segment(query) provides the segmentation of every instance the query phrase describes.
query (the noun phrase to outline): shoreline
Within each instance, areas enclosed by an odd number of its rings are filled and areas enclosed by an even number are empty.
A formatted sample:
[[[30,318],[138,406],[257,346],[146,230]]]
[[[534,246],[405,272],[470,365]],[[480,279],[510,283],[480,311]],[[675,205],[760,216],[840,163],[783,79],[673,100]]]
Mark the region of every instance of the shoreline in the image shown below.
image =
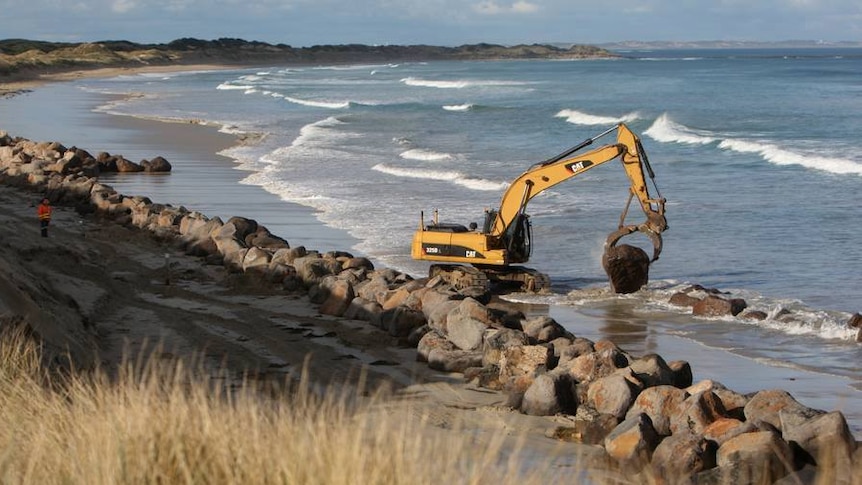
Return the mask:
[[[296,245],[306,245],[323,250],[351,250],[359,241],[343,230],[326,225],[317,218],[315,209],[293,202],[285,201],[258,186],[239,183],[249,173],[239,169],[235,161],[223,152],[242,146],[261,134],[232,134],[221,131],[223,127],[214,123],[203,123],[198,120],[180,120],[140,117],[98,111],[88,112],[73,119],[58,123],[55,129],[46,129],[55,117],[24,112],[29,117],[45,116],[37,129],[50,132],[52,136],[35,136],[31,133],[10,132],[10,135],[34,139],[48,139],[78,146],[96,153],[103,151],[123,155],[132,160],[163,156],[176,167],[169,176],[145,176],[122,174],[112,174],[100,177],[101,181],[124,193],[146,196],[160,203],[183,205],[213,217],[229,218],[237,215],[253,219]],[[30,103],[27,97],[39,97],[45,89],[51,89],[75,80],[145,73],[161,73],[240,69],[248,66],[196,64],[188,65],[96,69],[51,75],[31,84],[23,97],[0,99],[0,103],[21,103],[23,112]],[[90,125],[98,133],[110,132],[109,136],[93,137],[90,147],[79,138],[83,135],[72,133],[68,140],[55,131],[69,130],[69,125]],[[94,109],[118,101],[134,98],[134,94],[117,94],[88,93]],[[242,198],[224,199],[223,193],[243,193]],[[55,99],[41,103],[52,107]],[[72,110],[81,108],[73,105]]]
[[[237,139],[230,135],[218,132],[218,129],[212,126],[192,123],[168,123],[161,121],[114,115],[106,116],[96,114],[90,116],[103,117],[102,126],[113,126],[120,125],[129,130],[133,137],[137,139],[144,138],[147,146],[171,146],[177,149],[188,150],[191,158],[198,157],[202,166],[211,166],[213,158],[220,155],[214,155],[209,143],[228,143]],[[786,370],[778,371],[762,364],[750,362],[743,365],[737,365],[739,359],[732,358],[716,350],[708,362],[711,367],[709,373],[715,372],[716,377],[720,375],[716,368],[723,372],[745,373],[749,365],[760,365],[763,372],[760,376],[761,381],[755,379],[751,386],[756,389],[762,389],[775,387],[775,376],[781,374],[786,374]],[[125,176],[129,183],[125,185],[113,183],[105,179],[106,184],[112,186],[122,193],[149,196],[156,203],[179,203],[154,195],[144,194],[134,190],[128,190],[122,187],[130,187],[142,183],[153,183],[154,187],[166,187],[164,182],[180,178],[174,176],[183,173],[179,166],[176,173],[172,173],[169,177],[153,176],[141,174]],[[671,342],[668,347],[656,347],[656,352],[673,359],[679,358],[690,361],[695,372],[703,368],[704,363],[698,360],[699,354],[695,344],[685,346]],[[261,201],[277,199],[274,195],[266,193],[258,187],[253,188],[262,194],[255,195],[250,201],[245,201],[250,205],[244,206],[234,201],[222,201],[227,206],[231,207],[230,211],[235,211],[235,215],[254,219],[271,229],[275,229],[264,220],[254,217],[249,211],[252,206],[266,203]],[[318,322],[320,315],[315,314],[316,310],[312,304],[303,298],[300,303],[306,306],[301,309],[294,307],[292,311],[309,319],[305,322],[325,323],[327,319],[322,319]],[[408,364],[410,348],[406,351],[393,353],[391,358],[402,365],[409,366],[411,374],[415,377],[415,364]],[[235,170],[232,162],[221,161],[217,164],[224,170],[223,174],[232,174],[235,178],[234,187],[242,172]],[[312,210],[296,205],[296,209],[305,209],[308,214],[313,221],[309,221],[309,226],[303,229],[312,232],[324,224],[313,217]],[[682,350],[686,347],[685,351],[695,357],[691,358],[674,354],[671,350],[675,349]],[[280,298],[267,299],[263,303],[267,305],[279,305],[283,304]],[[579,325],[590,325],[589,319],[581,315],[577,316]],[[200,335],[222,331],[215,325],[206,330]],[[258,310],[262,309],[258,304],[243,300],[243,305],[248,305]],[[208,210],[200,210],[209,217],[219,215]],[[283,235],[293,246],[295,238],[288,235]],[[334,242],[334,249],[350,249],[343,246],[338,247],[339,242]],[[320,244],[309,244],[310,249],[320,249]],[[200,182],[200,173],[193,174],[196,182]],[[202,138],[189,143],[189,137],[193,138],[198,136]],[[315,240],[317,236],[313,234],[308,234],[309,240]],[[150,327],[148,331],[159,333],[159,329]],[[190,204],[189,209],[198,210],[196,204]],[[342,332],[342,326],[333,324],[333,328],[338,328]],[[854,430],[857,435],[860,428],[856,425]],[[161,153],[149,153],[150,158]],[[327,332],[322,332],[317,336],[325,336]],[[247,328],[244,330],[253,332],[255,329]],[[213,186],[207,186],[206,190],[211,190]],[[280,365],[277,359],[272,362]],[[67,224],[73,226],[70,219]],[[673,341],[673,337],[664,340]],[[785,388],[780,383],[777,387]],[[177,161],[185,157],[181,155]],[[184,307],[183,311],[191,311]],[[572,322],[564,321],[564,325]],[[71,232],[68,226],[65,230]],[[721,381],[720,377],[713,379]],[[185,196],[191,195],[186,191]],[[233,327],[226,330],[232,331]],[[176,190],[175,187],[168,190]],[[435,378],[441,378],[438,374]],[[82,148],[91,149],[86,146]]]

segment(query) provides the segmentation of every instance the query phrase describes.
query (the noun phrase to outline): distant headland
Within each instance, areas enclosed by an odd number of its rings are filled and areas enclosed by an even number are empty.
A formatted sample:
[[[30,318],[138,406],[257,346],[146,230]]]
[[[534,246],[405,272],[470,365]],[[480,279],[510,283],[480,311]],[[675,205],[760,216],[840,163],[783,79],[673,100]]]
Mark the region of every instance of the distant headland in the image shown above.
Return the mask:
[[[74,70],[103,68],[206,64],[241,65],[276,63],[402,62],[409,61],[531,59],[568,59],[618,57],[612,51],[589,45],[573,45],[566,47],[544,44],[506,46],[484,43],[451,47],[424,45],[317,45],[309,47],[297,47],[231,38],[208,40],[181,38],[165,44],[142,44],[125,41],[106,41],[82,43],[64,43],[18,39],[0,40],[0,80],[27,80],[41,75]]]

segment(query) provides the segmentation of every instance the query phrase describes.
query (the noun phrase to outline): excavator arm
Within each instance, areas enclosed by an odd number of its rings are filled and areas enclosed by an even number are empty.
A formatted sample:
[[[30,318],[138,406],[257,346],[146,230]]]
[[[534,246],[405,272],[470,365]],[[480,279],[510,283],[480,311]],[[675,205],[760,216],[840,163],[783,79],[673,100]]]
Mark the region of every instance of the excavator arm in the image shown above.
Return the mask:
[[[654,182],[654,175],[639,139],[625,124],[620,124],[583,142],[561,154],[533,166],[512,182],[502,198],[500,206],[488,233],[489,237],[504,237],[518,218],[524,215],[528,202],[547,189],[605,163],[619,158],[630,181],[629,204],[633,197],[637,197],[647,219],[644,223],[633,225],[624,225],[629,203],[621,216],[619,229],[608,236],[606,245],[611,248],[623,236],[636,232],[645,233],[654,244],[653,260],[658,259],[662,247],[661,234],[667,227],[664,211],[665,200],[661,198],[652,198],[647,187],[646,175]],[[576,153],[612,131],[617,131],[617,143],[606,145],[584,153]]]

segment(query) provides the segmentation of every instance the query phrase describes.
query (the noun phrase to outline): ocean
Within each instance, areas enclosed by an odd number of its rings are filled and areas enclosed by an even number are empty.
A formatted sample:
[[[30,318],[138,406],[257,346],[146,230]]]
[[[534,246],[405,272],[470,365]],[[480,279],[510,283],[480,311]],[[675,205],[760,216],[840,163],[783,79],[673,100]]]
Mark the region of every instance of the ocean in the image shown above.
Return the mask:
[[[62,135],[83,148],[124,147],[126,158],[150,158],[161,153],[140,153],[133,133],[88,125],[87,121],[106,114],[217,125],[221,131],[246,137],[244,143],[221,151],[222,161],[192,165],[175,164],[172,175],[161,178],[115,176],[104,180],[122,192],[150,196],[154,201],[186,205],[211,216],[243,215],[254,218],[292,243],[325,250],[338,248],[369,257],[378,265],[423,276],[429,264],[410,260],[410,243],[423,211],[427,220],[436,209],[442,222],[481,223],[484,209],[497,207],[507,184],[536,162],[548,159],[618,123],[624,122],[641,138],[668,209],[662,257],[651,266],[649,287],[633,295],[611,295],[600,260],[605,236],[616,228],[628,194],[628,182],[618,162],[611,162],[552,188],[530,202],[535,247],[529,266],[551,275],[552,295],[513,295],[508,298],[543,308],[580,335],[595,338],[612,335],[636,352],[652,352],[670,337],[690,347],[695,355],[714,352],[767,366],[778,387],[795,386],[792,393],[818,405],[845,410],[856,433],[862,431],[862,347],[846,321],[862,308],[862,246],[857,238],[862,161],[856,142],[862,123],[862,49],[620,51],[619,59],[427,62],[366,65],[274,66],[247,69],[128,75],[52,85],[0,103],[4,130],[34,139],[58,139],[54,125],[63,123]],[[716,288],[770,315],[763,322],[736,318],[701,319],[667,303],[671,294],[694,284]],[[239,184],[275,195],[264,213],[252,208],[229,215],[218,203],[231,188],[208,186],[209,171],[236,170]],[[306,206],[335,235],[318,245],[306,238],[303,226],[281,218],[291,204]],[[728,368],[707,368],[700,374],[746,392],[752,377]],[[14,115],[25,109],[45,109],[45,117]],[[194,193],[171,184],[190,179],[197,185]],[[637,223],[642,215],[633,206],[628,221]],[[609,136],[595,142],[591,148],[615,141]]]

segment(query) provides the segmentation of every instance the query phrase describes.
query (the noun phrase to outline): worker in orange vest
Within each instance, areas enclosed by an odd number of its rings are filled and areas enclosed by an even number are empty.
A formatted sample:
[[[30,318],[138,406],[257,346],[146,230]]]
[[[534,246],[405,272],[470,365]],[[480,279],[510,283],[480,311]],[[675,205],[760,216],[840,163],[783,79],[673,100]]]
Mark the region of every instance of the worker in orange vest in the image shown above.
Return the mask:
[[[48,237],[48,226],[49,226],[52,214],[52,208],[50,202],[48,198],[43,198],[37,210],[38,217],[40,221],[41,231],[41,237]]]

